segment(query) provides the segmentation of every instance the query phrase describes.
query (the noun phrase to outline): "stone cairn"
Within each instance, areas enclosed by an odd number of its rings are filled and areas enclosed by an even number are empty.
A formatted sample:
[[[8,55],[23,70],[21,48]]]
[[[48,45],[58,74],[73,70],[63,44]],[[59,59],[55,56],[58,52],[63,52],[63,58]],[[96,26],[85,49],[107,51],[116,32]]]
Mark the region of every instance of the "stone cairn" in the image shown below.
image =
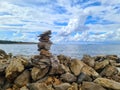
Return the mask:
[[[51,35],[50,37],[51,33],[51,31],[49,30],[38,36],[39,38],[40,36],[39,40],[40,42],[38,44],[38,51],[40,51],[40,56],[42,56],[42,58],[50,58],[51,57],[51,53],[49,52],[52,42],[50,40]]]
[[[38,51],[40,51],[40,54],[29,57],[21,56],[13,56],[9,55],[4,51],[0,49],[0,90],[120,90],[120,58],[116,55],[106,55],[96,56],[92,57],[88,55],[84,55],[82,59],[78,59],[74,58],[74,59],[64,55],[52,55],[49,50],[50,50],[50,47],[52,44],[50,40],[51,31],[50,30],[45,32],[38,37],[40,37],[38,45]]]

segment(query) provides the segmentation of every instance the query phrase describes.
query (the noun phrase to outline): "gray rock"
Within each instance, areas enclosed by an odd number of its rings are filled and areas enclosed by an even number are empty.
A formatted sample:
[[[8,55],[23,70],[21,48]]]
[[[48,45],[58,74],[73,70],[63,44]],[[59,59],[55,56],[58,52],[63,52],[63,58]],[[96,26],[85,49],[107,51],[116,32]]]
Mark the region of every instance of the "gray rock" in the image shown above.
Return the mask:
[[[18,87],[22,87],[27,85],[30,81],[30,72],[26,70],[16,78],[14,82]]]
[[[82,72],[81,72],[77,79],[77,83],[82,83],[84,81],[88,81],[92,82],[92,78],[91,77],[87,75]]]
[[[60,76],[61,80],[71,83],[69,82],[75,82],[77,79],[74,75],[68,72],[64,74],[63,74]]]

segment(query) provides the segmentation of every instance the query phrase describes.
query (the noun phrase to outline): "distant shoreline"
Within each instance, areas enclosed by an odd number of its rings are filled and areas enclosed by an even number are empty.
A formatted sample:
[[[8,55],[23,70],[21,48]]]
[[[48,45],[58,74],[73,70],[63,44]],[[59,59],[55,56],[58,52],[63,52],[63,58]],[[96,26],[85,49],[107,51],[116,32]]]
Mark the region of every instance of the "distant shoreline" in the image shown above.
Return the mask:
[[[12,41],[4,40],[0,40],[0,44],[37,44],[37,42],[28,42],[16,41]]]

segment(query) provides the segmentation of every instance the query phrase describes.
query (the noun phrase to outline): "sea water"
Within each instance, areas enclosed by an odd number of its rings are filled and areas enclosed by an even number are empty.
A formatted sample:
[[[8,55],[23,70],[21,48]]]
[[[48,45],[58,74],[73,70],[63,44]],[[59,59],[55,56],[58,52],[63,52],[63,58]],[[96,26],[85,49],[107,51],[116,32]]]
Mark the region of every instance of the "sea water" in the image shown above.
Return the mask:
[[[83,58],[81,57],[85,54],[93,56],[98,55],[112,55],[110,54],[114,55],[113,54],[120,56],[120,44],[68,44],[70,45],[66,44],[56,44],[52,45],[50,52],[51,51],[52,53],[57,55],[62,54],[75,58]],[[36,55],[40,53],[37,50],[37,44],[0,44],[0,49],[2,49],[6,51],[8,53],[13,53],[13,55]]]

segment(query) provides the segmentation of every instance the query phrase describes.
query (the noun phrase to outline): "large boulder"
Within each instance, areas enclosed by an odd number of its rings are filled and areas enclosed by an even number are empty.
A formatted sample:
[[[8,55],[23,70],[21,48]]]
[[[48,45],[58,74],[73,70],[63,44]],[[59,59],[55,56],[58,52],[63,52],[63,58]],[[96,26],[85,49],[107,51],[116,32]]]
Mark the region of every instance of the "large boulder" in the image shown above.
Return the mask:
[[[26,70],[16,78],[14,82],[18,87],[26,86],[30,81],[30,72],[27,70]]]
[[[4,59],[8,57],[7,53],[3,50],[1,48],[0,51],[0,59]]]
[[[70,69],[74,75],[78,76],[80,74],[81,70],[84,66],[85,64],[81,61],[76,59],[72,59],[74,60],[71,60],[70,67]]]
[[[98,78],[94,80],[94,82],[104,87],[115,90],[120,90],[120,83],[117,82],[109,79],[103,78]]]
[[[60,76],[61,80],[71,83],[69,82],[75,82],[77,79],[74,75],[68,72],[64,74],[63,74]]]
[[[97,62],[95,64],[95,70],[102,69],[108,65],[109,65],[109,60],[103,60],[105,61]]]
[[[10,62],[10,63],[6,69],[5,72],[5,76],[9,81],[13,81],[25,68],[25,67],[28,63],[28,61],[27,60],[22,58],[23,57],[14,57]]]
[[[93,82],[83,82],[81,88],[81,90],[107,90],[104,88],[100,85]]]
[[[95,78],[100,76],[99,73],[98,73],[91,67],[87,65],[84,65],[84,66],[81,71],[82,72],[87,75],[90,76],[94,77]]]
[[[110,77],[113,75],[116,75],[118,72],[117,68],[114,66],[110,66],[110,65],[106,67],[100,74],[101,76]]]
[[[82,59],[82,61],[86,64],[91,67],[94,67],[95,63],[95,59],[88,55],[84,55]]]

